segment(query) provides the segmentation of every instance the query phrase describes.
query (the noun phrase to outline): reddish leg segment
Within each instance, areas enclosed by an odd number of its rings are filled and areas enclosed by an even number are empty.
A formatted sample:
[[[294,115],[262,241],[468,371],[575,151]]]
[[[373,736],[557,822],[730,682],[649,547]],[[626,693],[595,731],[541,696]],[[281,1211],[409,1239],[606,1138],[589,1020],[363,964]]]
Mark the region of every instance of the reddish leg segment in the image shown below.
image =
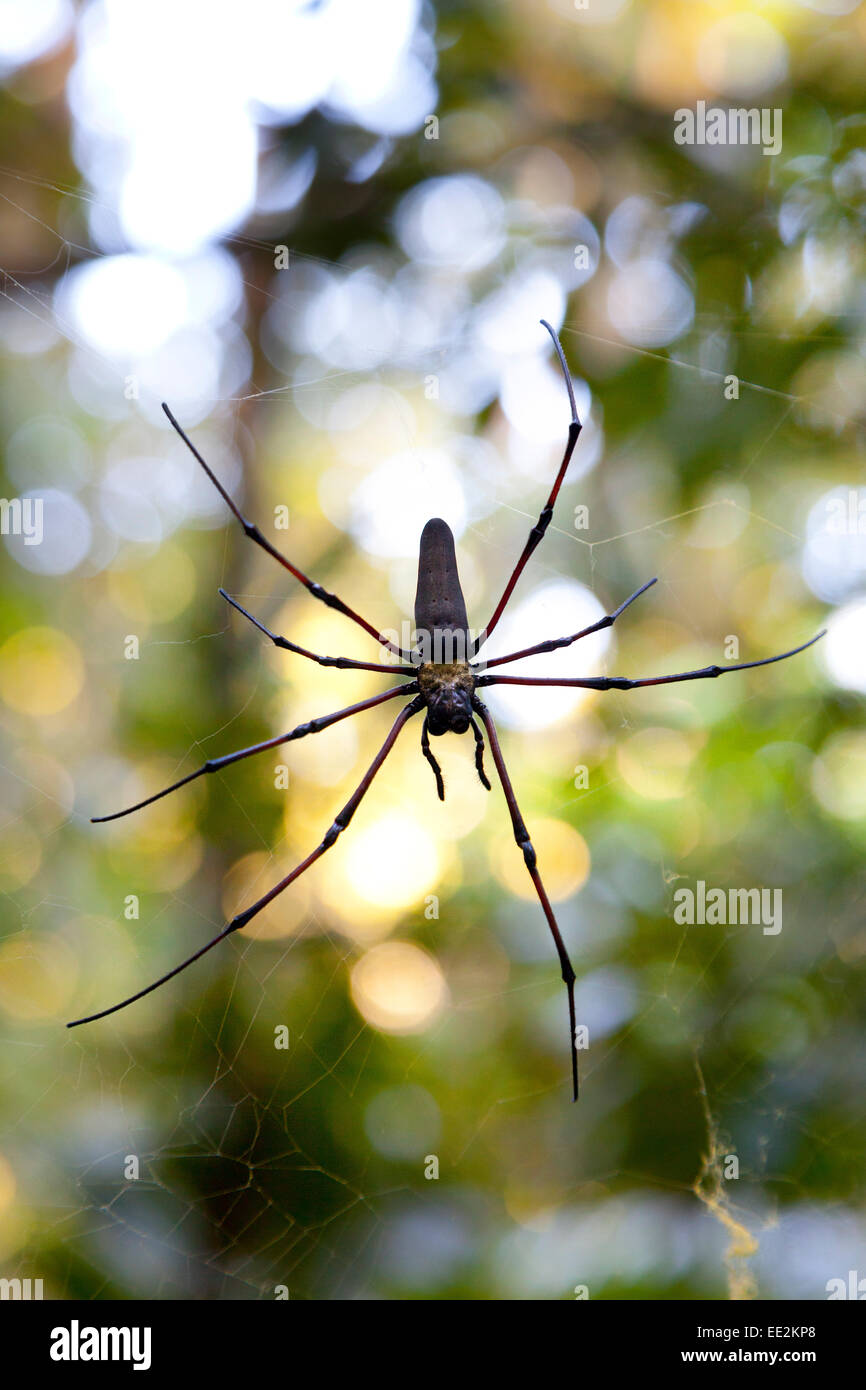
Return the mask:
[[[323,666],[345,669],[364,670],[380,673],[396,674],[414,678],[417,667],[394,664],[382,664],[370,663],[344,657],[321,656],[299,646],[279,635],[275,634],[224,590],[220,588],[219,593],[229,604],[245,617],[277,647],[292,653],[301,655]]]
[[[243,515],[204,459],[177,421],[167,404],[163,403],[162,408],[170,422],[212,482],[243,529],[245,534],[288,571],[317,599],[348,617],[375,638],[378,642],[405,660],[410,660],[410,655],[392,643],[375,628],[334,594],[327,591],[319,584],[311,580],[266,539],[256,524],[249,522]]]
[[[144,997],[180,973],[232,933],[244,927],[262,910],[297,879],[331,847],[349,823],[377,773],[393,747],[404,725],[423,705],[419,696],[401,710],[382,746],[352,796],[338,814],[328,831],[314,851],[267,893],[242,912],[236,915],[222,931],[176,967],[145,988],[117,1004],[92,1015],[67,1023],[69,1028],[95,1021],[118,1011]]]
[[[550,652],[570,645],[586,636],[611,626],[622,613],[639,597],[658,581],[655,577],[642,586],[614,611],[588,627],[572,635],[546,641],[510,654],[482,662],[477,669],[485,670],[530,656]]]
[[[200,767],[168,787],[121,811],[104,816],[91,818],[94,823],[109,821],[128,815],[158,800],[203,775],[211,773],[258,753],[321,731],[346,718],[398,696],[413,693],[417,687],[411,684],[397,687],[328,715],[317,717],[298,726],[287,733],[215,759],[210,759]]]
[[[490,749],[503,790],[511,818],[515,840],[523,853],[525,863],[537,893],[555,944],[561,967],[562,977],[567,989],[569,1012],[573,1099],[578,1100],[578,1078],[574,990],[575,974],[562,939],[559,928],[538,870],[535,851],[520,812],[502,754],[495,725],[487,707],[476,698],[473,705],[486,727]]]
[[[615,677],[577,678],[547,678],[492,675],[480,675],[475,682],[478,687],[504,684],[528,686],[550,686],[583,688],[601,691],[622,690],[716,677],[725,674],[775,663],[789,658],[807,649],[823,637],[826,630],[822,630],[814,637],[796,648],[767,658],[725,666],[713,665],[690,671],[655,677],[634,679]]]
[[[547,501],[530,533],[523,551],[510,577],[502,596],[485,628],[473,644],[473,652],[477,652],[495,628],[504,610],[528,560],[541,541],[551,521],[555,504],[582,427],[578,416],[572,383],[561,345],[554,330],[546,320],[540,321],[551,336],[560,361],[568,392],[572,415],[563,459]]]

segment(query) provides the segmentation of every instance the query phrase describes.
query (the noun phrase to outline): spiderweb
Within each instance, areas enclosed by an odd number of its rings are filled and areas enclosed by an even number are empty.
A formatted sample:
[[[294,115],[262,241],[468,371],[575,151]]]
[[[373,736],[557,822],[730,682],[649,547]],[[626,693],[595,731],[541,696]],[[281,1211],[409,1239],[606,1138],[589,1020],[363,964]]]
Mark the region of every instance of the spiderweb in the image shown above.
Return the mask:
[[[379,745],[398,702],[317,737],[307,765],[287,748],[288,790],[276,790],[269,755],[190,788],[108,832],[85,821],[189,770],[203,760],[385,687],[366,677],[298,668],[213,604],[222,584],[276,629],[325,652],[371,658],[370,643],[336,615],[323,613],[229,528],[218,510],[167,541],[191,552],[196,597],[166,626],[152,587],[138,666],[123,663],[124,622],[110,617],[95,576],[63,583],[10,570],[16,620],[69,631],[89,666],[86,702],[30,723],[24,701],[6,708],[2,1079],[4,1274],[43,1278],[49,1296],[170,1298],[379,1297],[809,1297],[862,1262],[862,1087],[851,1086],[858,1008],[850,968],[862,957],[856,836],[816,806],[813,754],[833,728],[811,660],[675,692],[614,693],[581,704],[571,721],[535,731],[505,722],[505,752],[578,974],[578,1016],[590,1029],[578,1109],[568,1105],[565,1003],[539,906],[516,887],[521,868],[496,789],[486,804],[462,744],[441,751],[452,802],[441,812],[411,724],[341,843],[261,923],[119,1018],[64,1037],[59,1025],[78,1008],[108,1004],[183,958],[314,845]],[[592,670],[663,672],[718,659],[720,638],[739,633],[744,660],[809,636],[818,612],[796,579],[814,476],[786,483],[785,462],[806,403],[801,395],[741,379],[748,441],[711,497],[696,477],[682,505],[649,424],[606,437],[603,465],[579,465],[520,590],[578,580],[609,610],[651,574],[661,583],[622,619]],[[468,599],[478,615],[513,564],[557,452],[545,444],[528,475],[473,459],[476,506],[460,544]],[[411,563],[385,563],[321,529],[305,568],[387,628],[390,612],[411,613]],[[284,499],[303,518],[283,543],[294,558],[314,509],[317,462],[281,467],[270,414],[265,438],[247,453],[245,511],[267,518]],[[785,927],[674,924],[674,892],[699,879],[718,886],[782,885]],[[692,359],[625,346],[692,422],[707,410],[712,433],[727,372],[702,363],[699,319]],[[242,441],[251,402],[278,413],[311,388],[333,405],[349,381],[403,382],[407,366],[319,375],[219,401],[219,430]],[[47,287],[4,272],[3,301],[79,351],[93,352],[55,312]],[[59,342],[47,362],[17,362],[13,377],[41,409],[70,349]],[[390,979],[410,1022],[442,985],[428,1023],[400,1031],[381,994]],[[392,941],[415,952],[364,979],[357,966]],[[59,248],[43,275],[55,278],[83,248],[51,228]],[[567,326],[562,336],[570,359],[600,335]],[[592,868],[570,892],[579,847],[588,845]],[[587,536],[567,524],[580,503],[593,510]],[[366,851],[353,861],[352,837],[367,825]],[[408,451],[420,442],[395,411]],[[519,646],[560,631],[521,631]],[[586,670],[582,648],[571,649],[571,670]],[[494,426],[494,462],[506,449]],[[726,324],[732,341],[752,330]]]

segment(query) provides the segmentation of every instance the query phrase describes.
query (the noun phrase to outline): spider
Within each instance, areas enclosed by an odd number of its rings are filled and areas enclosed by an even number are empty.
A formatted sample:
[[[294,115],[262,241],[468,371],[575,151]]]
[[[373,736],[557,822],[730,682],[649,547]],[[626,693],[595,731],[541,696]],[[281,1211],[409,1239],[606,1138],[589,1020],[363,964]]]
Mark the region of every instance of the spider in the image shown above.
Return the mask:
[[[360,702],[301,724],[288,732],[208,761],[170,786],[121,811],[91,819],[98,824],[133,813],[202,776],[269,749],[319,732],[342,720],[399,697],[409,697],[360,782],[316,848],[263,896],[237,915],[216,936],[159,979],[113,1006],[69,1023],[70,1028],[98,1020],[127,1007],[169,981],[235,931],[243,928],[333,846],[349,823],[407,722],[422,711],[421,752],[432,768],[440,801],[446,799],[442,771],[430,747],[430,738],[473,731],[477,774],[486,790],[491,788],[484,767],[484,730],[517,841],[554,941],[568,998],[572,1095],[579,1098],[574,988],[576,977],[538,868],[536,854],[514,793],[491,713],[478,694],[482,688],[499,685],[576,687],[599,691],[620,690],[709,678],[787,659],[817,642],[824,631],[800,646],[775,656],[723,667],[715,665],[676,674],[648,677],[543,678],[490,674],[492,668],[568,646],[593,633],[612,626],[630,605],[658,581],[651,578],[609,614],[582,630],[485,661],[472,660],[496,628],[527,562],[545,535],[581,430],[571,378],[560,341],[548,321],[540,320],[552,339],[567,389],[571,415],[563,457],[549,495],[489,621],[476,637],[470,630],[458,573],[453,534],[444,519],[428,520],[421,534],[415,610],[415,648],[406,652],[335,595],[313,581],[267,540],[255,523],[246,519],[165,404],[163,410],[250,539],[281,565],[317,599],[352,620],[401,660],[398,664],[381,664],[315,654],[274,633],[221,588],[219,594],[277,647],[326,666],[388,674],[400,678],[401,683]]]

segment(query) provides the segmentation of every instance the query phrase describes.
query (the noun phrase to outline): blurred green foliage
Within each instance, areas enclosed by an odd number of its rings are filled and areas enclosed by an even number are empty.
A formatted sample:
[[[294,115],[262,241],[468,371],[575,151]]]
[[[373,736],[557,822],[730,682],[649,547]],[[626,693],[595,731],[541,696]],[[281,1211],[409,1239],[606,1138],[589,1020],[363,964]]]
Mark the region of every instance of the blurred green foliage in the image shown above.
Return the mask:
[[[217,597],[220,583],[286,636],[322,651],[376,659],[363,634],[317,606],[230,527],[210,523],[147,544],[121,538],[109,563],[43,576],[2,551],[0,689],[5,744],[0,967],[0,1273],[45,1278],[52,1297],[268,1298],[283,1284],[294,1298],[569,1298],[585,1283],[592,1298],[814,1297],[863,1252],[864,1103],[862,696],[835,679],[819,653],[717,682],[596,697],[550,728],[504,732],[504,748],[527,822],[561,822],[579,833],[591,853],[590,879],[556,906],[578,974],[579,1016],[590,1024],[578,1107],[568,1099],[565,1001],[540,909],[503,878],[502,856],[514,850],[501,800],[462,781],[467,746],[442,747],[442,761],[472,828],[455,843],[410,729],[343,841],[286,918],[290,935],[230,942],[135,1009],[67,1036],[62,1023],[144,985],[209,937],[232,908],[232,867],[261,855],[243,882],[261,892],[315,843],[379,746],[395,706],[361,716],[330,768],[288,748],[289,791],[275,791],[273,759],[251,760],[112,828],[87,821],[219,754],[385,687],[275,653]],[[282,293],[272,247],[290,246],[294,273],[396,258],[399,201],[432,178],[477,174],[508,201],[512,219],[501,251],[456,291],[445,269],[439,290],[466,314],[504,283],[527,248],[570,259],[575,235],[547,187],[564,170],[573,206],[601,235],[627,199],[639,200],[638,248],[665,256],[694,296],[694,317],[667,346],[628,341],[609,321],[617,272],[607,238],[596,272],[570,294],[562,335],[572,372],[590,387],[604,457],[564,489],[554,525],[519,591],[565,576],[589,586],[607,611],[654,573],[661,582],[618,623],[611,672],[659,674],[716,660],[729,633],[748,661],[802,642],[859,589],[816,594],[801,568],[809,514],[826,494],[862,484],[863,406],[863,5],[840,17],[799,6],[703,6],[648,0],[593,26],[567,4],[435,5],[439,136],[399,136],[363,182],[349,176],[373,138],[318,111],[268,134],[289,160],[313,149],[319,168],[305,199],[225,240],[242,273],[245,299],[236,316],[252,349],[249,381],[201,427],[206,441],[236,443],[245,461],[245,512],[265,518],[287,501],[293,521],[281,543],[305,570],[383,626],[398,621],[396,591],[411,599],[411,564],[375,558],[328,518],[318,485],[341,451],[339,429],[316,428],[300,405],[302,353],[275,354],[269,308]],[[32,419],[70,423],[93,460],[81,499],[94,518],[118,423],[86,410],[69,385],[78,347],[62,323],[39,351],[21,350],[27,316],[50,330],[53,290],[70,267],[92,255],[62,84],[70,52],[15,71],[0,96],[4,324],[0,435],[7,442]],[[784,109],[783,154],[713,160],[674,144],[672,110],[712,93],[696,64],[701,23],[763,9],[786,41],[787,74],[757,102]],[[439,963],[449,996],[430,1025],[403,1036],[370,1025],[354,1000],[349,976],[364,951],[390,938],[413,942]],[[553,445],[528,476],[487,479],[488,505],[459,542],[477,625],[497,597],[557,464]],[[393,811],[420,823],[436,850],[436,883],[378,910],[345,892],[350,837]],[[422,388],[440,359],[420,354],[412,362],[320,376],[328,399],[372,376],[402,393],[440,445],[469,428],[507,454],[509,429],[498,398],[466,420],[429,426]],[[783,889],[784,929],[675,925],[673,893],[694,883]],[[26,665],[8,640],[44,626],[72,641]],[[154,458],[174,444],[146,411],[139,435]],[[576,504],[591,509],[585,534],[570,524]],[[140,635],[141,659],[123,658],[127,634]],[[7,472],[4,497],[24,490]]]

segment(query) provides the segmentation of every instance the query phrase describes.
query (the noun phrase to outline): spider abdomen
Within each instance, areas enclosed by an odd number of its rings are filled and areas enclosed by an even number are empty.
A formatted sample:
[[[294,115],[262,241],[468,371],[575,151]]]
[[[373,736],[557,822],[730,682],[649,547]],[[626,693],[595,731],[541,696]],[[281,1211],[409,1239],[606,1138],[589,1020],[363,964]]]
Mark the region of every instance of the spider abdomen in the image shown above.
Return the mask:
[[[418,577],[415,604],[416,639],[422,662],[439,665],[466,662],[470,654],[470,637],[465,602],[458,575],[454,538],[450,527],[441,518],[433,518],[426,523],[420,539]]]

